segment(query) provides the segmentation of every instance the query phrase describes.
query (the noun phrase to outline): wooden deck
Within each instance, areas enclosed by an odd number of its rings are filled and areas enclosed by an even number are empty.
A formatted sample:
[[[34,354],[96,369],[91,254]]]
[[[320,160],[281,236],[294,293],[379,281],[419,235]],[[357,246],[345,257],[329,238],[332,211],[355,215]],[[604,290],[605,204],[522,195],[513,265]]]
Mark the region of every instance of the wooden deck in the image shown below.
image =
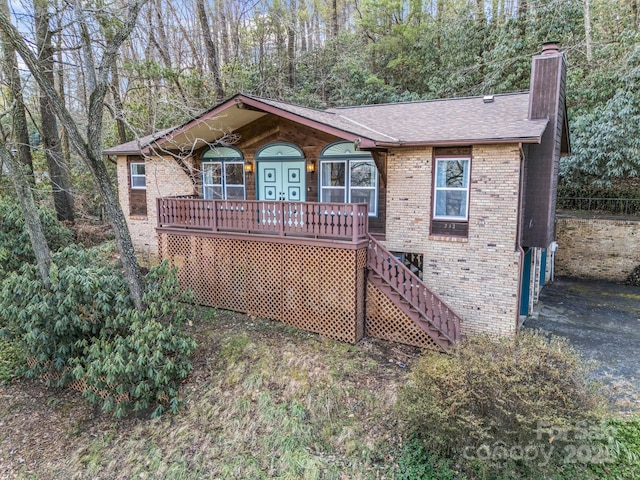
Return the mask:
[[[368,240],[368,213],[366,204],[347,204],[304,202],[206,200],[193,198],[158,198],[157,203],[158,229],[195,230],[214,233],[226,233],[249,234],[345,241],[356,243]]]
[[[368,232],[368,210],[366,204],[341,204],[306,202],[241,201],[207,200],[186,197],[157,199],[157,208],[160,257],[178,268],[181,282],[193,289],[199,303],[284,321],[293,326],[345,341],[358,342],[364,334],[418,346],[448,350],[461,338],[461,318],[400,261]],[[372,297],[365,308],[367,295]]]

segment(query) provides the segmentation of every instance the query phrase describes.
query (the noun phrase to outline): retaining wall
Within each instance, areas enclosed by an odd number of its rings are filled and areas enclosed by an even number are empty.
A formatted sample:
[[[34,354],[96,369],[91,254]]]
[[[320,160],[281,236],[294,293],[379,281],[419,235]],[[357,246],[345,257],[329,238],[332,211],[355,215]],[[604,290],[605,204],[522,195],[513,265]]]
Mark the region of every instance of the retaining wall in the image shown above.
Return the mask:
[[[555,258],[555,275],[592,279],[598,279],[616,282],[624,281],[632,270],[640,263],[640,218],[622,218],[602,217],[588,218],[583,216],[568,214],[558,214],[556,221],[556,237],[559,245]]]

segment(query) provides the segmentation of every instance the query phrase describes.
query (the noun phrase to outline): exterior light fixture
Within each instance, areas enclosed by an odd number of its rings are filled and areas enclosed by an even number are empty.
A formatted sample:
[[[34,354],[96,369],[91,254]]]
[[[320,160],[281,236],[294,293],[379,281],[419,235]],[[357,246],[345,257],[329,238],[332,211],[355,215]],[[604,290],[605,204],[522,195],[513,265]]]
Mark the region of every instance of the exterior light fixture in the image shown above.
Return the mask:
[[[245,172],[250,173],[252,173],[254,170],[253,162],[250,160],[246,160],[244,164],[244,168]]]
[[[315,162],[312,160],[307,160],[306,167],[306,171],[309,173],[314,173],[315,171]]]

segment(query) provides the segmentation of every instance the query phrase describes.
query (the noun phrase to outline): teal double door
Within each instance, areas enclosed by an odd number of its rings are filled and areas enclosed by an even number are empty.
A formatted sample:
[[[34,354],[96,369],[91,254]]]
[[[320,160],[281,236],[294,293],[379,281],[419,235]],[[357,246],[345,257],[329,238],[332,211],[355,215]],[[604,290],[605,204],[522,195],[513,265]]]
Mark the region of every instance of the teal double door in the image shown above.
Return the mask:
[[[297,202],[306,200],[305,160],[277,161],[257,161],[257,199],[261,200]]]

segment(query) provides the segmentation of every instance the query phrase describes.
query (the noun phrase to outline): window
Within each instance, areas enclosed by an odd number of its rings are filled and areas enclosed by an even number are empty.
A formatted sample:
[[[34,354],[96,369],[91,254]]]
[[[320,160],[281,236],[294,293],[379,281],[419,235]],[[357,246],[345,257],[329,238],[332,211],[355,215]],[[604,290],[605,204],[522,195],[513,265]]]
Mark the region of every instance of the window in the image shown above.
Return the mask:
[[[245,200],[245,192],[244,162],[241,154],[237,150],[227,147],[217,147],[206,151],[203,155],[201,168],[202,172],[202,188],[203,198],[211,199]]]
[[[147,203],[146,186],[145,163],[143,158],[139,156],[127,157],[127,163],[129,170],[129,215],[137,217],[147,217]]]
[[[145,163],[130,163],[131,181],[131,189],[146,189]]]
[[[352,142],[343,142],[326,147],[320,158],[320,201],[334,203],[367,203],[369,216],[377,216],[378,188],[378,174],[376,166],[369,152],[356,151]]]
[[[470,175],[471,161],[470,157],[454,156],[448,157],[436,157],[434,163],[433,213],[431,225],[431,233],[439,235],[456,236],[468,236],[468,216]]]
[[[436,174],[434,201],[434,218],[438,219],[467,220],[468,199],[469,187],[469,173],[470,159],[457,158],[459,159],[436,159]]]

